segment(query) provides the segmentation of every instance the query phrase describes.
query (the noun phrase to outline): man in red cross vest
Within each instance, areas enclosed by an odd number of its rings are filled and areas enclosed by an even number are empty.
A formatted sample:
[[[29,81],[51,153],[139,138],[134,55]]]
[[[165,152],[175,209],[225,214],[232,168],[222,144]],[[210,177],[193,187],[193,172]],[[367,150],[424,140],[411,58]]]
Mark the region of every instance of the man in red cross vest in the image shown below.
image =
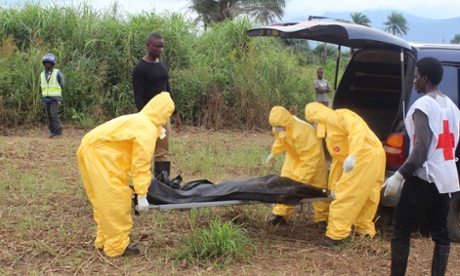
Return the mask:
[[[456,105],[437,88],[443,77],[443,67],[440,61],[431,57],[421,58],[417,63],[415,71],[414,87],[417,92],[426,94],[413,103],[408,112],[405,122],[405,126],[411,140],[409,156],[399,170],[382,185],[385,189],[384,196],[396,194],[402,185],[400,200],[394,211],[391,245],[391,275],[405,275],[410,248],[410,237],[412,229],[422,216],[427,214],[430,225],[430,233],[435,245],[432,263],[432,275],[444,275],[446,271],[450,249],[450,240],[447,222],[451,193],[460,191],[458,175],[455,162],[455,151],[459,137],[460,112]]]

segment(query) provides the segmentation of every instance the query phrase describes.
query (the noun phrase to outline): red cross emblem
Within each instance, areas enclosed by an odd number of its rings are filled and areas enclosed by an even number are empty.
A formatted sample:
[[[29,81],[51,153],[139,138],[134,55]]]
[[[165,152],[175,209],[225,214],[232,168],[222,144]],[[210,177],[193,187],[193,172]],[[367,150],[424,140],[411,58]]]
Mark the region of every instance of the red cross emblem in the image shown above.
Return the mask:
[[[439,135],[438,139],[438,143],[436,147],[436,149],[441,148],[443,149],[443,153],[445,161],[446,160],[453,160],[454,158],[453,152],[454,144],[454,136],[452,132],[451,134],[449,127],[448,120],[443,120],[443,133]]]

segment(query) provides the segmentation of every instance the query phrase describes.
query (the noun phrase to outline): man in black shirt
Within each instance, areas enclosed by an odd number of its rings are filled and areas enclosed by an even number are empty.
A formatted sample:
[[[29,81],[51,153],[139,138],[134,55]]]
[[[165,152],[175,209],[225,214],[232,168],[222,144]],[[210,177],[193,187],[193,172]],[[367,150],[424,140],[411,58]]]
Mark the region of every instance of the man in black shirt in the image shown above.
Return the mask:
[[[168,65],[163,61],[159,59],[164,49],[164,39],[157,33],[151,33],[147,38],[146,45],[147,53],[136,65],[133,70],[132,81],[136,107],[139,111],[155,96],[160,93],[165,91],[170,93],[169,76],[169,70]],[[168,160],[169,145],[168,141],[171,130],[170,120],[164,127],[166,131],[165,135],[163,139],[157,138],[154,156],[154,175],[156,176],[163,171],[167,171],[169,176],[170,171],[169,167],[170,163]],[[174,114],[175,122],[177,127],[177,131],[180,131],[182,125],[179,112],[175,109]]]

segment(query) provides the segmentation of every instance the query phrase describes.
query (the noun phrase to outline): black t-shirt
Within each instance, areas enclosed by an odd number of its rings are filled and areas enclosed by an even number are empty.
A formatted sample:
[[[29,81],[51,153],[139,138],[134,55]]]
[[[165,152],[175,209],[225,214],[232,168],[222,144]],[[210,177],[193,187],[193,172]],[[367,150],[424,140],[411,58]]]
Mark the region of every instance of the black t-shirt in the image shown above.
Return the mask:
[[[133,70],[132,78],[135,101],[136,106],[139,112],[154,96],[160,93],[165,91],[170,92],[169,81],[169,69],[167,64],[163,61],[155,62],[146,62],[145,60],[141,59],[136,65]]]

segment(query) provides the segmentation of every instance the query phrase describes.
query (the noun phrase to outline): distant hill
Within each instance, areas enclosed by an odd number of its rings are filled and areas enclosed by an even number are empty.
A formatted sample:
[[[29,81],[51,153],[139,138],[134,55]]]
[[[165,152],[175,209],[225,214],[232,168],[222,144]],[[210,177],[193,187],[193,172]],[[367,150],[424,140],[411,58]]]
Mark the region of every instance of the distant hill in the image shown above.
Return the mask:
[[[455,34],[460,34],[460,17],[457,17],[449,19],[431,19],[419,17],[414,15],[398,11],[395,11],[402,14],[405,18],[407,20],[409,29],[407,35],[401,36],[406,40],[412,42],[450,43],[450,40],[454,39]],[[383,23],[387,21],[387,17],[395,10],[374,10],[368,11],[361,12],[370,19],[372,27],[383,30],[385,29]],[[351,12],[344,12],[342,13],[327,13],[320,15],[314,15],[342,19],[351,21]],[[299,21],[308,20],[308,15],[304,18],[287,18],[282,21]]]

